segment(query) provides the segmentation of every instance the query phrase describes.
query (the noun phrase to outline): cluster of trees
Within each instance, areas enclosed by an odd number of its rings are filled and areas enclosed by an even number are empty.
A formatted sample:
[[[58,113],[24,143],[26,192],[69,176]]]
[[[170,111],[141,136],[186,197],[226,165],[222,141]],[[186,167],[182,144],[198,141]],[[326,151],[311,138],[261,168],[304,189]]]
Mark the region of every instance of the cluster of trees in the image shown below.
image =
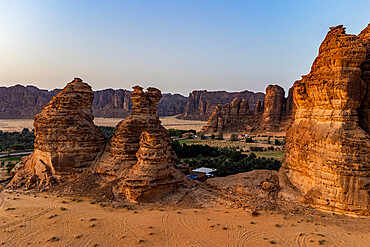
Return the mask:
[[[16,151],[21,150],[32,149],[34,148],[34,144],[35,136],[34,130],[30,131],[28,128],[24,128],[21,132],[6,132],[0,131],[0,152],[3,151],[12,150]],[[107,138],[111,138],[115,130],[115,127],[99,126],[99,128],[102,132],[105,137]]]
[[[113,136],[115,129],[115,127],[105,126],[98,126],[104,136],[109,139]]]
[[[13,169],[16,164],[14,161],[14,163],[12,162],[8,162],[5,166],[5,161],[1,161],[0,166],[0,167],[4,167],[4,165],[6,169],[8,174],[9,174],[12,169]]]
[[[6,132],[0,131],[0,151],[14,150],[18,150],[33,149],[34,139],[35,139],[34,130],[30,131],[28,128],[24,128],[21,132]]]
[[[169,129],[167,130],[170,137],[175,137],[182,138],[183,133],[194,133],[192,134],[196,135],[196,130],[191,130],[193,129],[187,130],[181,130],[173,129]]]
[[[187,164],[195,168],[204,167],[208,167],[217,169],[216,175],[223,176],[235,174],[250,171],[257,169],[280,170],[281,162],[272,158],[269,159],[264,157],[260,158],[253,153],[249,154],[243,154],[234,148],[218,148],[205,145],[191,145],[181,144],[174,140],[173,145],[174,149],[179,159],[179,162]]]

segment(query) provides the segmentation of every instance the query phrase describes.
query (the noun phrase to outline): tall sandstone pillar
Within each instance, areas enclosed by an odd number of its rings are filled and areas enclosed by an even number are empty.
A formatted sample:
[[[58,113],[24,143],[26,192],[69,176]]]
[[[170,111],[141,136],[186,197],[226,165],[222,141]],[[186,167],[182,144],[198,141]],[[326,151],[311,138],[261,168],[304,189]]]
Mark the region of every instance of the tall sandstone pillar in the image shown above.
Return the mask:
[[[310,73],[294,84],[294,101],[297,107],[295,119],[287,134],[286,141],[286,152],[281,170],[296,188],[303,193],[306,202],[317,208],[327,211],[355,215],[369,215],[370,203],[370,138],[364,127],[360,123],[357,109],[362,104],[366,91],[366,85],[362,79],[360,65],[365,62],[366,50],[362,40],[354,35],[347,35],[343,26],[331,27],[320,47],[318,56],[313,63]]]

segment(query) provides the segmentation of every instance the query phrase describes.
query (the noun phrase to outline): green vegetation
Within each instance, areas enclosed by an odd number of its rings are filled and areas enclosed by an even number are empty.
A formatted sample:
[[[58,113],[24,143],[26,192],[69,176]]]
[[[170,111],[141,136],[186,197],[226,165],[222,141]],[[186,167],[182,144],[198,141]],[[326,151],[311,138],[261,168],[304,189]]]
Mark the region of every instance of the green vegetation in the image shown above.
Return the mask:
[[[284,156],[284,152],[282,151],[279,151],[275,152],[257,152],[255,153],[257,157],[263,158],[261,157],[270,158],[271,158],[279,160],[282,160]]]
[[[98,126],[104,136],[109,139],[113,136],[115,129],[115,127],[105,126]]]
[[[194,134],[195,136],[196,134],[196,130],[181,130],[173,129],[169,129],[167,130],[170,137],[173,137],[182,138],[182,134],[184,133],[188,133],[190,132]]]
[[[195,143],[204,142],[204,140],[194,139],[182,139],[177,141],[182,144],[188,144]]]
[[[268,159],[264,157],[260,158],[253,153],[249,154],[243,154],[235,148],[219,148],[206,145],[193,144],[193,145],[180,144],[178,141],[174,141],[173,144],[174,149],[177,155],[180,159],[179,163],[185,163],[195,168],[204,167],[208,167],[217,169],[216,175],[223,176],[260,169],[277,170],[281,167],[281,162],[272,158]]]
[[[217,135],[216,139],[219,140],[223,140],[224,138],[223,137],[223,133],[221,132],[220,131]]]
[[[236,134],[231,134],[230,139],[230,141],[238,141],[238,135]]]
[[[245,139],[246,143],[252,143],[253,142],[253,138],[251,137],[246,137],[246,141]]]
[[[0,131],[0,151],[14,150],[18,150],[33,149],[33,145],[35,137],[34,132],[35,131],[29,131],[29,129],[28,128],[24,128],[21,132],[6,132]]]

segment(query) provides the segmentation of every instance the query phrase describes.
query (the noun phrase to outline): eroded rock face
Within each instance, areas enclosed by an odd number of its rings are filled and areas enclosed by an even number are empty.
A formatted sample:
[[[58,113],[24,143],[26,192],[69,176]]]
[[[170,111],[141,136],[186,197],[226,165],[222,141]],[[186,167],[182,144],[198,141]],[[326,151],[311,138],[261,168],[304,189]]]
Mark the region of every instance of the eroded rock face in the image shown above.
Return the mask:
[[[250,92],[246,90],[241,92],[229,93],[231,92],[221,91],[209,92],[205,90],[200,91],[194,91],[189,94],[187,105],[185,107],[184,112],[179,118],[183,119],[194,120],[208,120],[214,111],[216,106],[225,104],[230,103],[236,98],[243,99],[247,100],[250,107],[254,108],[258,101],[263,101],[264,97],[264,93],[256,93]]]
[[[96,164],[95,172],[104,176],[109,179],[119,180],[116,193],[120,195],[124,195],[129,199],[133,201],[138,201],[146,197],[147,194],[153,195],[153,190],[162,191],[183,180],[183,176],[174,167],[176,156],[172,148],[172,144],[165,128],[161,124],[157,112],[158,103],[161,98],[161,92],[157,89],[149,87],[145,93],[140,86],[136,86],[131,95],[132,107],[132,111],[131,115],[117,125],[116,130],[106,149]]]
[[[282,116],[283,106],[285,102],[285,92],[283,88],[277,85],[269,85],[266,89],[266,96],[264,100],[264,110],[262,118],[261,128],[264,130],[271,131],[275,131],[279,130],[281,118]]]
[[[369,135],[370,131],[370,23],[358,36],[362,42],[366,50],[366,58],[365,60],[360,66],[362,72],[361,77],[361,79],[365,82],[366,86],[366,92],[360,107],[359,110],[358,108],[360,125]]]
[[[292,98],[292,93],[291,89],[288,98],[285,98],[285,94],[284,89],[277,85],[269,85],[266,90],[266,96],[263,101],[258,101],[253,111],[249,108],[248,101],[237,98],[230,104],[218,105],[206,124],[202,129],[205,133],[220,132],[257,132],[255,131],[269,132],[286,131],[291,125],[294,119],[295,107]]]
[[[369,135],[360,127],[357,110],[363,101],[366,90],[366,85],[361,79],[361,71],[359,67],[365,60],[366,50],[360,39],[354,35],[346,35],[344,26],[338,26],[330,29],[330,30],[320,47],[318,56],[313,63],[310,73],[294,84],[294,101],[297,107],[294,123],[287,133],[286,142],[286,151],[281,172],[287,176],[290,180],[303,194],[306,202],[319,209],[348,214],[369,214],[370,204],[370,142]]]
[[[54,175],[67,174],[72,173],[81,168],[89,167],[92,162],[102,150],[105,143],[105,139],[99,129],[93,124],[93,117],[91,109],[94,94],[89,85],[83,82],[80,78],[75,78],[72,82],[68,83],[66,87],[51,100],[48,104],[44,106],[41,113],[35,116],[34,124],[35,132],[35,148],[33,153],[25,164],[25,168],[29,170],[33,170],[37,173],[48,170]]]
[[[64,89],[52,98],[50,102],[43,107],[42,112],[36,115],[34,120],[35,136],[34,152],[30,155],[22,159],[22,166],[9,185],[11,187],[17,187],[25,183],[26,187],[32,187],[38,181],[42,184],[47,185],[51,183],[54,178],[75,173],[90,167],[93,162],[102,151],[106,141],[99,129],[94,124],[91,109],[94,94],[89,85],[85,83],[79,78],[75,78],[72,82],[68,83]]]

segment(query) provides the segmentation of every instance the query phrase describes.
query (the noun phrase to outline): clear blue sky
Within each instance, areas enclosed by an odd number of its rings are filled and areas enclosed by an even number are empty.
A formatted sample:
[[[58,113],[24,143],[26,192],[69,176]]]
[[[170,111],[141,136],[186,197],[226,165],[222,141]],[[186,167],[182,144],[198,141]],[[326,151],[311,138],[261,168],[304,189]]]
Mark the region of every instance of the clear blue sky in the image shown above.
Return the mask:
[[[95,89],[112,88],[130,88],[136,84],[159,87],[163,92],[178,92],[186,95],[195,89],[239,91],[241,90],[264,91],[268,84],[278,84],[287,89],[303,75],[308,73],[321,43],[330,27],[341,24],[347,27],[347,33],[358,34],[370,21],[370,0],[330,0],[310,1],[296,0],[292,1],[276,0],[234,1],[230,0],[218,1],[197,0],[193,1],[142,1],[138,0],[126,1],[79,1],[75,0],[51,1],[20,1],[0,0],[0,85],[31,84],[47,89],[60,88],[77,76],[81,77]]]

